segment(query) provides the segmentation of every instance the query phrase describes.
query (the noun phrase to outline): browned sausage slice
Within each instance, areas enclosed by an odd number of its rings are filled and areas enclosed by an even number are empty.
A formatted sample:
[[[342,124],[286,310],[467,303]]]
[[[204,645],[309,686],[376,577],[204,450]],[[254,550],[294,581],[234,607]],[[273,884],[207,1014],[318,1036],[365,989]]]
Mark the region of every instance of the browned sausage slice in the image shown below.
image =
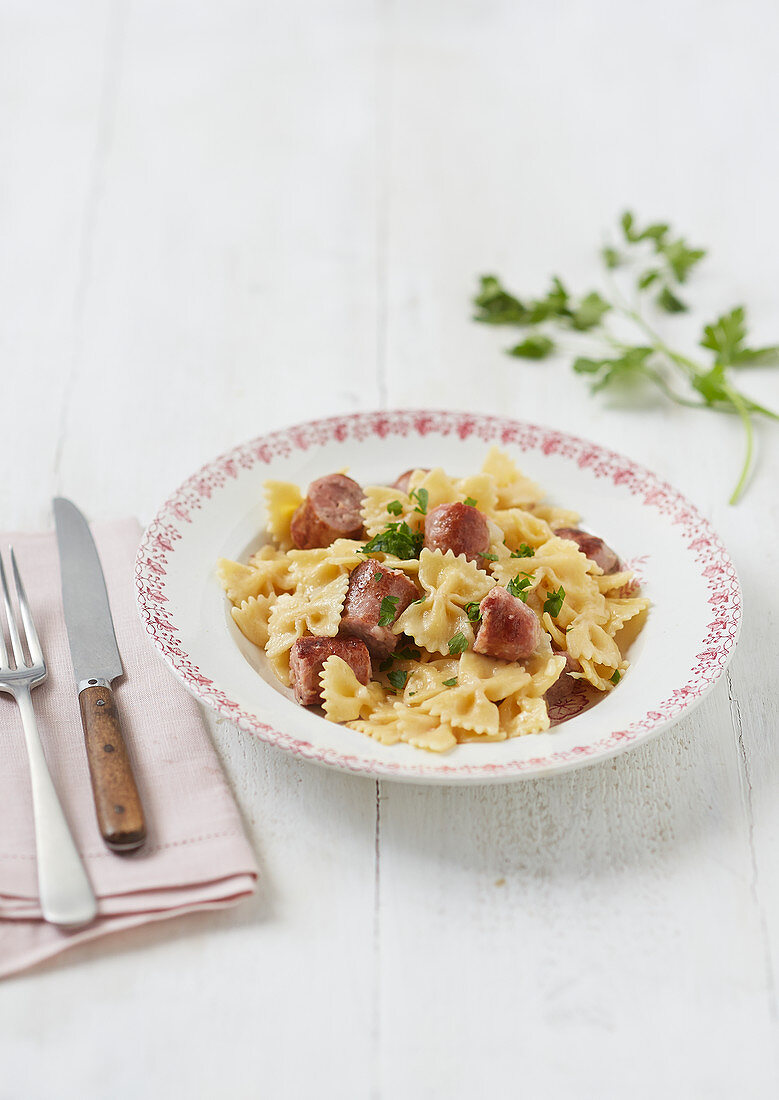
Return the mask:
[[[336,538],[359,538],[362,534],[361,508],[363,495],[360,485],[350,478],[342,474],[332,474],[321,478],[311,483],[305,500],[292,517],[291,526],[292,541],[298,549],[310,549],[329,546]]]
[[[325,661],[332,655],[340,656],[352,669],[360,683],[367,685],[371,675],[371,668],[369,652],[363,642],[354,637],[338,637],[332,638],[307,636],[298,639],[293,645],[290,654],[290,679],[298,702],[304,706],[310,706],[321,702],[321,691],[320,676]]]
[[[339,630],[341,634],[353,636],[363,640],[375,660],[383,660],[397,647],[397,637],[390,628],[397,618],[419,595],[416,585],[402,571],[390,569],[373,561],[365,561],[351,573]],[[385,599],[393,601],[395,606],[385,604],[386,614],[382,616],[382,604]]]
[[[617,554],[600,538],[579,528],[569,527],[555,529],[554,534],[558,537],[576,542],[583,554],[600,566],[605,574],[617,573],[620,568],[620,562]]]
[[[474,647],[475,652],[506,660],[514,661],[530,656],[539,644],[542,632],[540,624],[534,612],[523,602],[509,593],[504,587],[495,586],[479,604],[482,617]]]
[[[580,665],[566,652],[566,664],[558,680],[549,688],[544,697],[551,723],[557,724],[575,716],[588,708],[602,695],[585,680],[571,677],[570,672],[581,672]]]
[[[489,530],[485,516],[475,507],[460,502],[451,504],[442,504],[433,509],[426,517],[424,546],[432,550],[439,550],[445,553],[450,550],[456,555],[463,555],[469,560],[481,565],[480,555],[488,553],[490,542]]]
[[[429,472],[428,468],[414,467],[403,472],[391,486],[405,493],[408,493],[409,484],[411,476],[418,468],[425,474]]]

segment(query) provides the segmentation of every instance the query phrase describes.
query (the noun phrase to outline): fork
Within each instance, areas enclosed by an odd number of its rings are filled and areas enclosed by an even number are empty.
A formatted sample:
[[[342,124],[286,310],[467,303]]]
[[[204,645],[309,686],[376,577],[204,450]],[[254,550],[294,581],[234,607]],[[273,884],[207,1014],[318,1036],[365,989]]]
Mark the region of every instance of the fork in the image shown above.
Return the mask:
[[[0,622],[0,690],[13,696],[21,713],[29,762],[32,793],[40,906],[44,920],[62,927],[77,927],[91,922],[97,914],[97,903],[70,830],[45,760],[32,703],[31,690],[46,679],[47,669],[13,550],[9,547],[21,624],[15,618],[3,562],[0,556],[0,588],[14,661],[12,665]],[[23,646],[23,639],[31,661],[27,663]]]

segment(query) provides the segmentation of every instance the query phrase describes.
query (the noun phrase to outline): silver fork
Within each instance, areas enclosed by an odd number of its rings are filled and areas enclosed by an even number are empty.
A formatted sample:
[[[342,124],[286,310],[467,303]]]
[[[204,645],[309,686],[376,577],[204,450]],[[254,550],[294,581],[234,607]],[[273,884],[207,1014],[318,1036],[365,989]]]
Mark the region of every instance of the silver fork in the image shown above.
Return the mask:
[[[96,915],[97,903],[67,822],[45,760],[32,704],[31,690],[47,678],[46,666],[13,550],[9,547],[13,575],[22,624],[16,622],[4,566],[0,556],[0,587],[14,660],[12,665],[0,625],[0,691],[13,695],[21,713],[29,761],[32,792],[40,905],[44,919],[59,926],[75,927],[90,923]],[[22,635],[30,656],[30,664],[26,663]]]

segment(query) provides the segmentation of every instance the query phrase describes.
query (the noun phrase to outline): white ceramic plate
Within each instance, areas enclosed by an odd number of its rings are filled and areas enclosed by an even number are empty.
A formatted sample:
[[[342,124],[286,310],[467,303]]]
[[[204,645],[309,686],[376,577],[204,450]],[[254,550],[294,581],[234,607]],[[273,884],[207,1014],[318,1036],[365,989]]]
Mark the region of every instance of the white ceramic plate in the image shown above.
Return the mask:
[[[527,423],[462,413],[412,410],[352,415],[304,424],[238,446],[194,474],[163,506],[145,533],[136,562],[137,600],[148,636],[178,677],[201,700],[241,728],[309,760],[361,774],[422,782],[491,782],[542,775],[594,762],[650,738],[700,701],[722,674],[737,641],[741,615],[741,594],[733,563],[707,520],[673,488],[628,459],[582,439]],[[219,556],[242,560],[263,541],[264,515],[262,484],[266,478],[296,481],[304,488],[315,478],[345,467],[362,484],[391,482],[404,468],[441,466],[458,477],[479,470],[489,446],[495,443],[507,450],[524,472],[546,488],[551,502],[580,511],[583,526],[604,538],[637,573],[652,604],[646,625],[630,651],[631,667],[618,687],[592,709],[547,732],[496,743],[460,745],[441,756],[400,744],[386,747],[295,704],[264,664],[264,657],[235,627],[213,568]]]

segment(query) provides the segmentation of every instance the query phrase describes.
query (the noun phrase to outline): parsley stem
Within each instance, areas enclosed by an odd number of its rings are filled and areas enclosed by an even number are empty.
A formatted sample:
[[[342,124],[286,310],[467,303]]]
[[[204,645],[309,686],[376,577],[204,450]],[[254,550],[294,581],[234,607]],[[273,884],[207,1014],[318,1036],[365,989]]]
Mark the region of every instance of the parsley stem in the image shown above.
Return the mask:
[[[746,440],[746,452],[740,477],[729,502],[732,505],[736,504],[742,492],[751,467],[753,455],[753,430],[752,419],[740,393],[727,384],[725,388],[744,425]]]

